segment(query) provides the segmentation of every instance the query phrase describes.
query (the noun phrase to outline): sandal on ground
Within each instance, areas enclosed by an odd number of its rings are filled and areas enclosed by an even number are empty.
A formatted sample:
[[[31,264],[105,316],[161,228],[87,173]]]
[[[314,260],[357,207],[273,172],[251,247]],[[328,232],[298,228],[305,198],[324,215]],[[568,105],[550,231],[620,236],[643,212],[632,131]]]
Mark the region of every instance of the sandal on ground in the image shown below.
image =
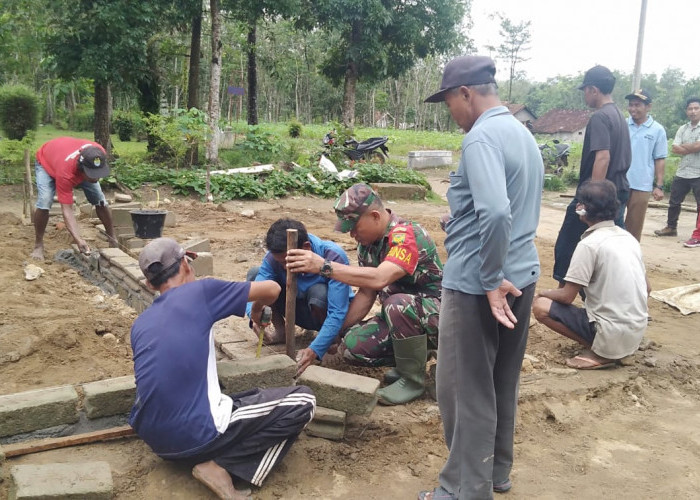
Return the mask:
[[[617,364],[617,360],[609,360],[601,361],[580,355],[566,360],[566,366],[580,370],[593,370],[609,368],[613,367]]]
[[[509,491],[512,487],[512,484],[509,478],[505,479],[507,480],[497,483],[493,482],[493,491],[496,493],[505,493]]]
[[[453,495],[443,488],[444,487],[439,486],[432,490],[422,491],[418,494],[418,500],[457,500],[457,497]]]

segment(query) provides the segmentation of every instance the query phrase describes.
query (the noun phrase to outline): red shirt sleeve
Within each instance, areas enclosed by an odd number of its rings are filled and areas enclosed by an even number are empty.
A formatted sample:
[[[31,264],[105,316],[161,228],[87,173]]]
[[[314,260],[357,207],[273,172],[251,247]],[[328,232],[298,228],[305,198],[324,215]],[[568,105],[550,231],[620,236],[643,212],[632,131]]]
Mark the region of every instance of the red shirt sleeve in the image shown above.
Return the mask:
[[[418,263],[419,253],[412,225],[396,225],[390,232],[388,236],[389,250],[384,260],[395,264],[404,270],[407,274],[412,275],[416,270]]]

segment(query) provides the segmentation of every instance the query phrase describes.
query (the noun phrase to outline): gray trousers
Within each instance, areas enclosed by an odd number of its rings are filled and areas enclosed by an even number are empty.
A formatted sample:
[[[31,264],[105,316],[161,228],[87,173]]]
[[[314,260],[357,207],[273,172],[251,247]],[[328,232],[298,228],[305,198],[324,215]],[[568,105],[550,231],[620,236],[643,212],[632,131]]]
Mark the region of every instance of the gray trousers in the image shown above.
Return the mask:
[[[492,315],[486,295],[473,295],[443,288],[439,327],[440,335],[437,368],[437,394],[449,455],[439,477],[441,486],[460,500],[491,499],[493,484],[503,482],[509,477],[513,460],[513,440],[518,393],[519,376],[527,341],[530,314],[535,288],[535,283],[523,288],[521,297],[510,297],[508,302],[518,321],[513,331],[499,324]]]

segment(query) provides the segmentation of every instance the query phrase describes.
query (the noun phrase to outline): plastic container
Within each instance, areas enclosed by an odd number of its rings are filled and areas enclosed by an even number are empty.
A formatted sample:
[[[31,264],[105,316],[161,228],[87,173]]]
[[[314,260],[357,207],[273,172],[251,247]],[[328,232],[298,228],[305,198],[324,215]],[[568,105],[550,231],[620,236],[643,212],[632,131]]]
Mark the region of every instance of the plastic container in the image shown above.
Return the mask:
[[[132,219],[135,236],[144,239],[152,239],[161,237],[167,211],[163,210],[132,210],[130,213]]]

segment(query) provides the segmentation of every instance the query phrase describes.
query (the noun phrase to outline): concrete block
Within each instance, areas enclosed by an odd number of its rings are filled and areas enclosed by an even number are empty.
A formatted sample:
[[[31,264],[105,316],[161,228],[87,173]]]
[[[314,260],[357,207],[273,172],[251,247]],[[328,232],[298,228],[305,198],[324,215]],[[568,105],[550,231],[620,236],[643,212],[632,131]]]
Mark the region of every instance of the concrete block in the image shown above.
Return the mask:
[[[113,498],[113,484],[111,470],[108,462],[96,462],[70,463],[52,463],[40,465],[31,464],[14,466],[10,468],[11,479],[10,500],[86,499],[95,500],[107,500]]]
[[[88,418],[95,418],[123,414],[129,412],[135,399],[136,389],[134,376],[124,376],[83,384],[85,410]]]
[[[128,250],[138,249],[142,248],[146,245],[147,241],[143,239],[135,237],[131,237],[124,241],[123,246]]]
[[[175,212],[169,211],[167,211],[166,216],[164,222],[164,227],[175,227],[176,225],[176,216]]]
[[[142,282],[145,278],[140,268],[136,259],[133,259],[133,263],[126,266],[122,268],[127,275],[129,277],[134,280],[138,282]]]
[[[0,396],[0,437],[18,434],[60,425],[73,423],[77,422],[79,417],[77,408],[78,402],[78,395],[72,386],[61,386]]]
[[[426,188],[422,186],[412,184],[390,183],[372,183],[371,186],[384,201],[401,199],[414,200],[423,200],[427,192]]]
[[[131,228],[133,233],[133,223],[130,212],[135,208],[122,208],[123,205],[118,208],[114,207],[113,206],[111,210],[113,222],[114,227],[126,227]]]
[[[229,394],[243,391],[255,387],[265,388],[294,385],[294,377],[296,373],[296,362],[285,355],[281,354],[258,358],[230,361],[221,361],[217,363],[219,381],[225,393]]]
[[[191,264],[194,269],[196,277],[207,276],[214,276],[213,255],[208,252],[198,252],[198,256]]]
[[[117,237],[118,241],[122,246],[126,246],[126,242],[130,239],[135,237],[135,234],[132,230],[131,232],[127,232],[119,234]]]
[[[130,266],[138,265],[136,260],[132,257],[125,253],[123,256],[110,257],[109,260],[113,267],[117,267],[123,269]]]
[[[411,169],[419,169],[432,168],[452,165],[452,152],[448,150],[429,150],[427,151],[410,151],[408,154],[408,159],[407,166]]]
[[[367,415],[371,413],[377,402],[376,392],[379,387],[379,380],[371,378],[330,369],[313,365],[308,367],[297,380],[297,385],[307,385],[313,390],[319,406],[345,412],[349,414]]]
[[[346,420],[346,414],[345,412],[319,406],[317,406],[314,416],[313,421],[320,422],[324,422],[338,424],[345,424]]]
[[[345,424],[324,422],[318,422],[315,420],[309,423],[305,429],[307,433],[312,436],[333,440],[341,440],[344,438],[345,428]]]
[[[211,245],[209,239],[191,239],[183,242],[182,245],[185,250],[196,252],[211,252]]]

